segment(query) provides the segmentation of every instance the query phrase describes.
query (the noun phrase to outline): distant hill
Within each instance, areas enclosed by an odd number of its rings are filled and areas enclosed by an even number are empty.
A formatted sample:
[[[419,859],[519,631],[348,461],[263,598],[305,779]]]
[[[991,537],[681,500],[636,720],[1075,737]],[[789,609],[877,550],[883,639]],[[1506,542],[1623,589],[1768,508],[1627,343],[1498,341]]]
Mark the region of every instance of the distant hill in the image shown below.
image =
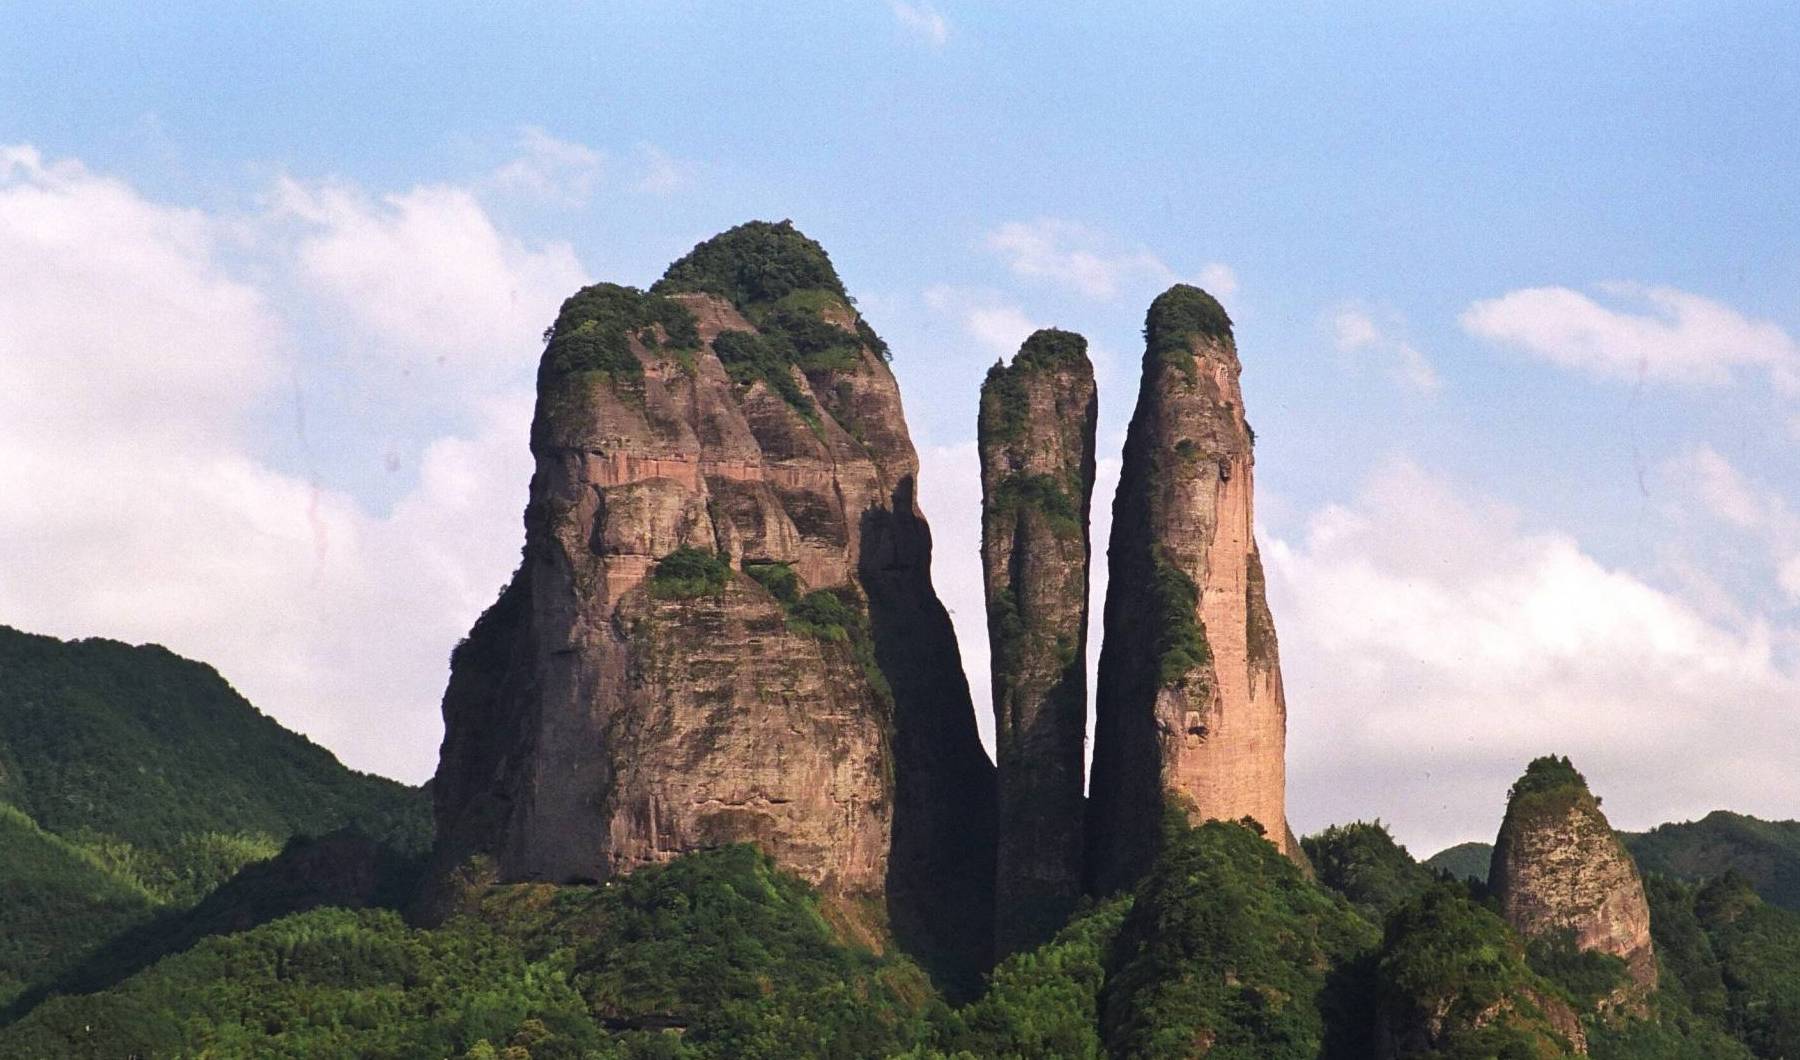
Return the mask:
[[[191,906],[246,864],[273,856],[291,836],[325,834],[349,825],[402,851],[421,852],[430,842],[430,810],[423,791],[345,768],[332,754],[258,711],[211,668],[152,645],[136,647],[101,639],[67,642],[0,626],[0,849],[0,1007],[29,980],[40,982],[72,966],[94,946],[162,911]]]
[[[1767,903],[1800,912],[1800,821],[1769,821],[1725,811],[1714,811],[1698,821],[1663,824],[1646,833],[1625,833],[1623,839],[1644,873],[1660,873],[1684,881],[1697,881],[1716,876],[1731,868],[1744,877]]]
[[[1472,878],[1485,882],[1488,874],[1493,844],[1477,842],[1466,842],[1443,850],[1426,859],[1423,864],[1428,868],[1448,873],[1453,878],[1459,880]]]
[[[1716,811],[1697,821],[1664,824],[1644,833],[1619,833],[1642,872],[1697,883],[1735,869],[1767,903],[1800,912],[1800,821],[1768,821],[1726,811]],[[1456,845],[1426,859],[1425,866],[1448,872],[1458,879],[1470,876],[1486,881],[1492,844],[1472,842]]]

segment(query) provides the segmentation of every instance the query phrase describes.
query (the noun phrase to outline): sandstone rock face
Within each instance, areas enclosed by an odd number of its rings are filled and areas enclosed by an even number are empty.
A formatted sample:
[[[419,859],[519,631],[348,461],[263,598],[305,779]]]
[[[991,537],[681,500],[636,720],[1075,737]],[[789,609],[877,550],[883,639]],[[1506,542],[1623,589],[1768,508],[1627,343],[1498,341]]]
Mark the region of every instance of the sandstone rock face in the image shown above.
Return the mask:
[[[1098,680],[1096,745],[1088,830],[1090,885],[1103,892],[1128,885],[1154,857],[1164,804],[1177,803],[1195,820],[1252,818],[1283,852],[1298,853],[1285,820],[1285,706],[1273,623],[1265,599],[1262,568],[1252,532],[1253,455],[1239,384],[1240,367],[1229,320],[1215,299],[1195,288],[1179,284],[1153,302],[1146,323],[1147,348],[1137,404],[1127,433],[1109,551],[1110,570]]]
[[[1600,951],[1624,959],[1629,983],[1611,1000],[1628,1001],[1656,987],[1658,971],[1651,938],[1649,907],[1637,866],[1604,816],[1582,777],[1566,759],[1544,758],[1533,762],[1511,793],[1508,809],[1493,853],[1488,881],[1505,917],[1522,936],[1537,937],[1568,929],[1579,949]]]
[[[693,850],[749,840],[789,870],[836,895],[889,895],[896,932],[959,932],[915,911],[992,868],[992,771],[980,747],[948,617],[930,586],[930,534],[914,502],[918,466],[881,341],[857,317],[822,249],[789,226],[751,223],[700,245],[648,293],[606,284],[586,289],[564,304],[540,368],[524,558],[512,582],[455,653],[444,708],[446,730],[434,793],[444,867],[484,854],[500,881],[598,880]],[[991,916],[982,893],[955,894],[955,901]]]
[[[992,367],[980,394],[979,445],[983,491],[982,553],[992,665],[1000,821],[996,886],[996,946],[999,956],[1043,942],[1064,922],[1081,894],[1083,781],[1087,697],[1086,658],[1089,545],[1088,517],[1095,470],[1096,388],[1084,338],[1071,333],[1046,329],[1028,338],[1011,366]]]

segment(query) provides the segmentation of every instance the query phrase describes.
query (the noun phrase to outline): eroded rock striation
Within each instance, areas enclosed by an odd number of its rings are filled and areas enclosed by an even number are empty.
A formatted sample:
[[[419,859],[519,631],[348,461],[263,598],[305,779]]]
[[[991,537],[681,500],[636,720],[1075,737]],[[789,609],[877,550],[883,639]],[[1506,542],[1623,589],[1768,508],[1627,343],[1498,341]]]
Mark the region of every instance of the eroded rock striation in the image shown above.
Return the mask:
[[[1508,922],[1526,938],[1542,938],[1569,931],[1578,949],[1599,951],[1623,959],[1628,981],[1612,1000],[1627,1000],[1655,987],[1658,975],[1651,934],[1649,906],[1636,864],[1608,822],[1582,776],[1566,758],[1546,757],[1535,760],[1511,790],[1506,815],[1493,851],[1488,884]]]
[[[1177,284],[1154,301],[1147,316],[1142,380],[1126,441],[1112,524],[1102,652],[1098,670],[1096,743],[1088,823],[1090,885],[1103,893],[1130,884],[1155,856],[1164,804],[1172,801],[1195,820],[1252,818],[1276,846],[1297,859],[1302,857],[1285,820],[1285,711],[1274,625],[1266,603],[1261,563],[1252,531],[1253,439],[1244,412],[1232,324],[1218,301],[1197,288]]]
[[[930,583],[930,532],[914,501],[918,466],[884,345],[857,313],[822,248],[787,224],[750,223],[699,245],[647,292],[606,283],[584,289],[563,304],[540,363],[524,556],[517,574],[454,655],[444,706],[446,730],[434,790],[442,872],[484,855],[491,876],[507,881],[594,881],[694,850],[747,840],[829,894],[888,897],[895,934],[953,950],[971,927],[921,912],[935,907],[984,924],[991,913],[993,771],[980,747],[951,624]]]
[[[1030,335],[1010,365],[995,364],[982,386],[978,428],[983,497],[982,554],[992,668],[999,809],[995,931],[997,952],[1002,955],[1043,942],[1064,923],[1082,892],[1083,767],[1087,700],[1086,659],[1090,503],[1095,471],[1096,388],[1083,337],[1049,328]]]

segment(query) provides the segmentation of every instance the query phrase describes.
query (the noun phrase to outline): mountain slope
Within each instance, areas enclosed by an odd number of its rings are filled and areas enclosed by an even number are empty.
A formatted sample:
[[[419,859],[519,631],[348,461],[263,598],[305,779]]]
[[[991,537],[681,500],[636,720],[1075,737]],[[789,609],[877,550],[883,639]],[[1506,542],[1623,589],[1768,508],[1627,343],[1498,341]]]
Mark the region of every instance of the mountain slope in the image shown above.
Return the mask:
[[[1628,833],[1621,835],[1642,871],[1694,882],[1732,869],[1742,875],[1766,902],[1800,912],[1800,821],[1767,821],[1726,811],[1716,811],[1697,821],[1664,824],[1644,833]]]
[[[13,803],[47,830],[81,841],[110,841],[161,852],[196,834],[253,833],[281,840],[294,833],[323,833],[350,823],[405,848],[420,848],[429,842],[429,823],[421,793],[396,782],[346,769],[329,752],[256,710],[210,667],[152,645],[134,647],[101,638],[67,642],[0,627],[0,799]]]
[[[153,646],[134,647],[102,639],[66,642],[0,626],[0,878],[0,1008],[28,987],[52,982],[112,938],[197,902],[247,864],[273,857],[289,837],[354,826],[401,849],[420,852],[429,839],[428,805],[422,791],[344,768],[330,753],[258,712],[209,667]]]

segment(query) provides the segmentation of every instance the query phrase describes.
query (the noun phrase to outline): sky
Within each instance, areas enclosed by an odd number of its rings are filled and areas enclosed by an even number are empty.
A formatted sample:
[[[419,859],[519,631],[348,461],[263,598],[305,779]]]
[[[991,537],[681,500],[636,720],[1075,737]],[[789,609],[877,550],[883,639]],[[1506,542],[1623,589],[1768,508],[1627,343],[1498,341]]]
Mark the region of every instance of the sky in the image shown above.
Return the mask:
[[[1290,808],[1296,830],[1379,817],[1418,855],[1496,830],[1509,783],[1536,754],[1568,753],[1625,829],[1730,810],[1800,817],[1800,308],[1800,15],[1777,3],[1386,5],[841,3],[439,4],[424,12],[374,4],[35,5],[0,0],[0,622],[47,634],[156,642],[212,664],[256,705],[358,767],[419,783],[434,769],[448,653],[518,563],[538,337],[564,296],[597,279],[645,285],[697,241],[747,218],[790,219],[826,246],[864,314],[893,348],[937,547],[936,582],[955,620],[984,735],[991,729],[978,557],[977,386],[1038,325],[1087,334],[1099,377],[1101,470],[1093,533],[1103,543],[1150,298],[1177,280],[1219,295],[1236,322],[1247,408],[1257,431],[1257,521],[1288,692]],[[1095,651],[1105,565],[1095,551]]]

